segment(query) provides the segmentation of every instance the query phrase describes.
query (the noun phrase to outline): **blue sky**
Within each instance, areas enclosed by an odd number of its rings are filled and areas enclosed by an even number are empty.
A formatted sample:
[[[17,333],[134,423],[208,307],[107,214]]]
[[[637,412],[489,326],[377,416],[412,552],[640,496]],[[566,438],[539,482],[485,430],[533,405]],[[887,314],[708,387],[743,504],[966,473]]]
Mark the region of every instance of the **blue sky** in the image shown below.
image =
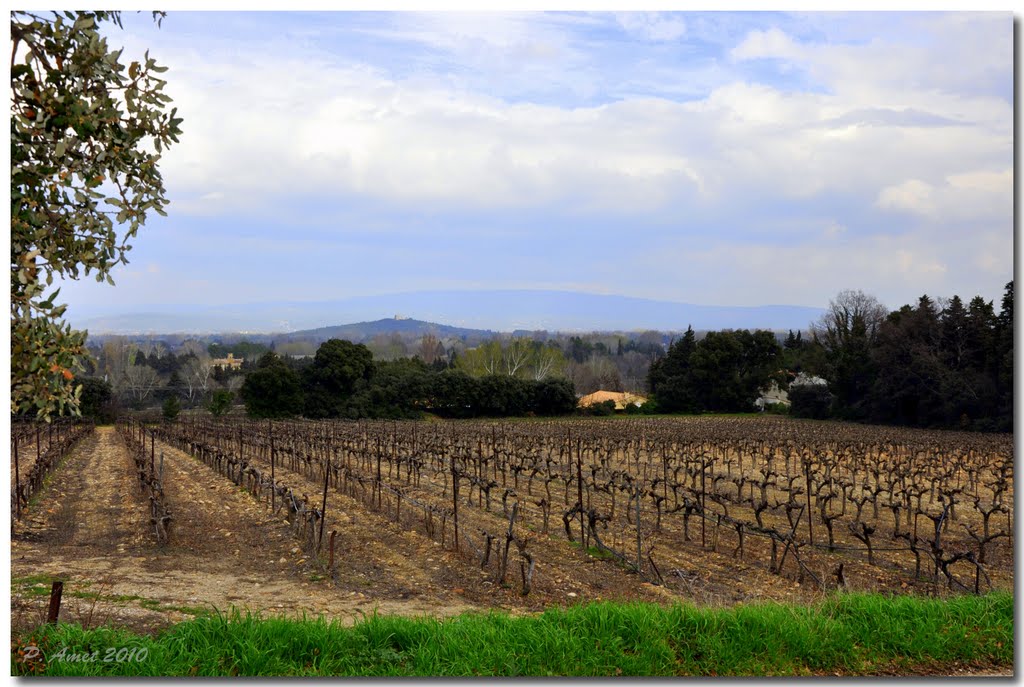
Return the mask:
[[[171,12],[158,30],[145,14],[129,14],[109,39],[133,57],[145,50],[169,69],[167,90],[184,118],[182,142],[167,153],[161,164],[171,203],[168,218],[153,217],[133,242],[129,265],[115,270],[116,288],[87,281],[65,284],[62,293],[71,308],[132,312],[154,303],[230,304],[271,300],[320,300],[430,289],[546,288],[724,305],[825,305],[840,289],[860,288],[895,308],[922,295],[998,298],[1013,266],[1012,25],[1011,13],[567,13]]]

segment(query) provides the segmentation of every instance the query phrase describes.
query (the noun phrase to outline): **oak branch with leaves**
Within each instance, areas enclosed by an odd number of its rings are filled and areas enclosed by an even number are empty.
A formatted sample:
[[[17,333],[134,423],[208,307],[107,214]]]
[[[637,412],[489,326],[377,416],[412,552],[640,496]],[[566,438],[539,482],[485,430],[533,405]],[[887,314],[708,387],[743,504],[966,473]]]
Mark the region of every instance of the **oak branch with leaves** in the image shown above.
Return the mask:
[[[66,306],[55,303],[59,289],[46,295],[55,278],[73,279],[94,274],[98,281],[111,281],[110,269],[126,261],[127,241],[135,235],[151,210],[163,215],[168,203],[158,165],[162,151],[179,137],[181,120],[163,90],[166,83],[156,75],[167,71],[146,54],[141,60],[122,64],[122,50],[110,50],[100,28],[103,24],[122,26],[119,12],[11,12],[11,378],[12,414],[33,414],[47,420],[54,414],[78,414],[81,385],[74,380],[85,352],[86,332],[73,331],[63,320]],[[159,24],[164,14],[156,12],[153,19]]]

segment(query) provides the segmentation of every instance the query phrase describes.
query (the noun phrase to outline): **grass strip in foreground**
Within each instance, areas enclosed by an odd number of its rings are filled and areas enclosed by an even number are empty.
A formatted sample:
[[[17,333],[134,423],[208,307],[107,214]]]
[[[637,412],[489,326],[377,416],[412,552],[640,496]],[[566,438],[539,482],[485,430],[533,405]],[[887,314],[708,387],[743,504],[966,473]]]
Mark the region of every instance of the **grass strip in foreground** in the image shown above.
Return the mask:
[[[724,609],[607,602],[550,610],[536,616],[514,617],[499,613],[467,614],[447,619],[370,616],[350,628],[320,619],[263,618],[236,610],[183,622],[152,638],[110,628],[87,630],[71,625],[39,628],[33,636],[20,638],[12,657],[15,674],[161,676],[486,676],[633,676],[867,674],[941,670],[942,665],[1013,666],[1013,596],[1007,592],[996,592],[980,597],[964,596],[947,599],[859,594],[837,595],[811,606],[760,603]],[[33,662],[24,663],[26,645],[38,646],[42,654]],[[62,648],[65,655],[97,657],[92,662],[55,659]]]

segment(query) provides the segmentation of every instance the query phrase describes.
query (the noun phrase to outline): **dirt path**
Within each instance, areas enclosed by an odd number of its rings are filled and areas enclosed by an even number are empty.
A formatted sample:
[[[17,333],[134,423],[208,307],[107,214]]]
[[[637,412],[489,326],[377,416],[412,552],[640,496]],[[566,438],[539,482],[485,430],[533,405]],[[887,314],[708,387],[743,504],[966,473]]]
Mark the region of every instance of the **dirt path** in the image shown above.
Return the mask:
[[[12,543],[12,555],[16,563],[21,559],[23,546],[27,544],[69,564],[76,559],[98,555],[107,557],[144,546],[143,519],[147,505],[135,480],[132,464],[114,432],[108,428],[101,428],[83,440],[52,477],[36,502],[16,527]],[[108,566],[113,566],[115,562],[112,558]]]
[[[323,615],[350,621],[377,608],[385,613],[446,615],[471,608],[448,593],[395,593],[394,585],[387,585],[380,596],[368,592],[387,577],[365,578],[358,589],[332,586],[306,561],[283,521],[272,518],[263,506],[202,463],[164,446],[165,491],[172,511],[171,543],[161,550],[148,527],[148,503],[141,494],[128,452],[114,428],[100,428],[80,445],[53,476],[30,513],[18,525],[12,537],[12,625],[32,626],[44,617],[49,581],[57,576],[66,580],[62,618],[93,626],[108,621],[142,630],[152,630],[213,606],[222,610],[234,606],[290,615]],[[392,559],[380,571],[390,570]]]

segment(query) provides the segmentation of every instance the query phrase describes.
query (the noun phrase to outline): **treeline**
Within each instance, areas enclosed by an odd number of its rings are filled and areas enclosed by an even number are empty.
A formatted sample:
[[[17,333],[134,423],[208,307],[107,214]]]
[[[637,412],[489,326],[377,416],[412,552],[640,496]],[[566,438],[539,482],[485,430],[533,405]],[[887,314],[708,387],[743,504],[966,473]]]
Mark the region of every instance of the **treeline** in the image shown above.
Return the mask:
[[[976,296],[966,304],[958,295],[939,303],[924,294],[916,303],[888,313],[876,300],[860,292],[841,292],[815,329],[812,346],[821,346],[821,375],[827,379],[832,396],[829,414],[844,419],[935,428],[958,428],[985,431],[1013,431],[1013,284],[1012,280],[1005,286],[1000,313],[996,313],[992,302]]]
[[[679,412],[694,413],[706,411],[719,412],[745,412],[754,410],[754,404],[761,391],[773,381],[785,384],[787,380],[783,364],[782,348],[773,332],[767,331],[730,330],[709,332],[699,341],[690,327],[683,337],[672,344],[666,355],[651,364],[647,379],[658,412],[673,413]]]
[[[701,333],[689,329],[665,350],[661,332],[553,336],[537,331],[530,337],[497,337],[468,347],[465,342],[442,340],[428,333],[421,338],[414,357],[380,358],[371,346],[332,339],[306,357],[278,356],[268,345],[241,340],[227,344],[184,340],[173,352],[162,341],[136,342],[109,336],[86,364],[82,409],[110,416],[120,407],[144,408],[157,405],[207,408],[224,413],[243,389],[249,413],[272,416],[409,418],[428,412],[447,417],[550,415],[573,412],[577,395],[599,390],[647,392],[651,401],[633,412],[655,413],[740,412],[755,410],[759,397],[777,385],[791,403],[764,406],[799,416],[938,428],[1013,431],[1013,282],[1007,283],[999,312],[979,295],[967,302],[958,297],[936,301],[927,296],[892,312],[863,291],[843,291],[832,301],[824,316],[807,330],[782,336],[766,331],[733,330]],[[246,361],[239,370],[212,364],[230,352]]]
[[[790,412],[800,417],[829,418],[931,428],[951,428],[984,431],[1013,431],[1013,281],[1006,285],[998,315],[992,303],[977,295],[967,305],[958,295],[939,303],[927,296],[891,312],[872,297],[860,291],[842,291],[805,338],[801,332],[790,332],[780,345],[772,332],[739,330],[707,333],[699,342],[692,330],[671,344],[666,355],[653,363],[646,378],[658,412],[750,411],[759,394],[775,383],[789,394]]]
[[[194,339],[184,340],[174,351],[163,341],[133,341],[125,337],[105,337],[101,346],[91,348],[92,355],[82,359],[84,373],[80,378],[83,388],[82,412],[103,422],[108,421],[124,408],[141,409],[168,403],[186,408],[205,406],[225,394],[237,392],[247,372],[255,368],[255,360],[269,348],[264,345],[245,341],[227,345],[212,343],[208,345]],[[217,362],[231,353],[243,363],[236,368]]]
[[[240,391],[247,413],[254,417],[288,417],[300,415],[310,418],[379,418],[400,419],[420,417],[425,411],[444,417],[459,418],[535,415],[548,416],[572,413],[577,405],[572,383],[563,378],[526,379],[506,374],[490,374],[474,377],[459,369],[435,369],[417,358],[407,358],[390,361],[375,361],[367,346],[333,338],[321,344],[311,361],[284,360],[271,351],[260,358],[256,370],[248,374]]]

